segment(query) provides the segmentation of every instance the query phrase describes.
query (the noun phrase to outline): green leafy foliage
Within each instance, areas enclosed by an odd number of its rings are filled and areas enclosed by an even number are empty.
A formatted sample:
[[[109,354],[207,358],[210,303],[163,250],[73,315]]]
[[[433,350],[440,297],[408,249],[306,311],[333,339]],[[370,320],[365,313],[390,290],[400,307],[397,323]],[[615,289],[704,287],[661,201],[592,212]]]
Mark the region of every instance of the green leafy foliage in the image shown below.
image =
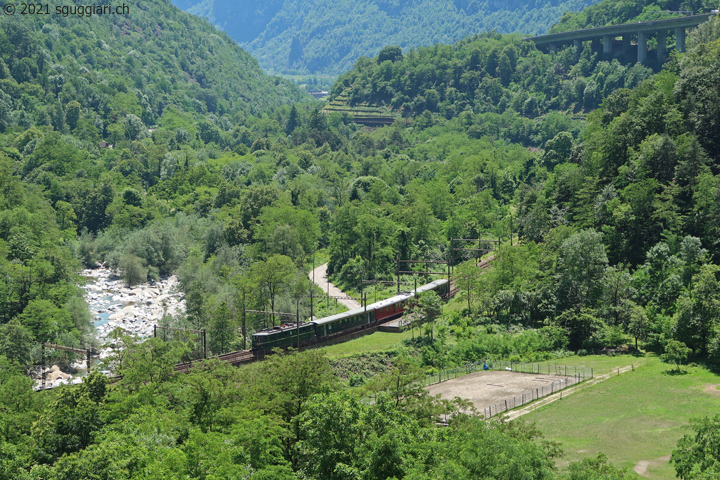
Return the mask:
[[[716,475],[720,472],[719,443],[718,433],[720,424],[720,417],[716,416],[711,418],[706,417],[697,420],[692,424],[693,434],[684,435],[678,442],[677,449],[673,451],[671,461],[674,465],[679,479],[686,480],[694,480],[709,479]]]
[[[517,36],[486,33],[465,39],[453,45],[439,45],[414,49],[394,61],[363,57],[358,60],[352,70],[340,76],[333,86],[329,111],[340,109],[342,105],[361,111],[364,106],[386,106],[398,115],[415,117],[415,124],[424,128],[441,118],[460,117],[468,136],[477,138],[487,135],[499,135],[512,142],[545,146],[545,161],[551,169],[557,163],[570,161],[574,155],[574,137],[581,127],[571,114],[594,109],[616,89],[632,87],[650,76],[651,70],[640,65],[626,66],[616,61],[600,60],[597,53],[589,47],[583,50],[578,61],[574,48],[567,48],[555,53],[545,54],[536,50],[532,42],[523,41]]]

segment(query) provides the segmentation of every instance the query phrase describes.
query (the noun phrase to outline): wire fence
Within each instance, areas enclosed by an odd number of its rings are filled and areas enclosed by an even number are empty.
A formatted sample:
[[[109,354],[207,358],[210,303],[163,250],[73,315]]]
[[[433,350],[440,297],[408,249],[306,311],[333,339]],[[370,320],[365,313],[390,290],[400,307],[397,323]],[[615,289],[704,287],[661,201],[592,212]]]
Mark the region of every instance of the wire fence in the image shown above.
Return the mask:
[[[562,376],[566,377],[541,387],[535,388],[519,395],[510,397],[483,409],[484,418],[490,418],[504,412],[527,404],[536,400],[555,393],[589,379],[593,378],[593,369],[546,363],[535,363],[515,362],[500,360],[484,360],[486,361],[469,363],[462,366],[443,370],[433,375],[426,377],[425,382],[426,386],[440,383],[479,371],[496,370],[530,374]]]

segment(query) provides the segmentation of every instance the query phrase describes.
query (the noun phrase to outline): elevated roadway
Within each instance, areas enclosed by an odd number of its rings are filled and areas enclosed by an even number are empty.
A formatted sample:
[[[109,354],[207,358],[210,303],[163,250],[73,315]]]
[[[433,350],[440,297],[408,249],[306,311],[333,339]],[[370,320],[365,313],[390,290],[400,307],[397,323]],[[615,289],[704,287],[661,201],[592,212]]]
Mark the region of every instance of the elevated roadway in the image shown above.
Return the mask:
[[[660,61],[665,59],[666,51],[666,40],[668,32],[674,33],[676,51],[685,51],[685,44],[686,30],[697,26],[711,18],[717,13],[709,13],[661,20],[613,25],[531,37],[527,39],[532,41],[539,47],[546,47],[552,50],[564,45],[572,44],[580,51],[583,41],[601,40],[603,45],[603,53],[608,56],[613,55],[613,40],[618,37],[622,37],[623,45],[623,50],[630,46],[632,39],[637,38],[637,61],[642,64],[647,58],[647,38],[653,35],[657,41],[657,57]]]

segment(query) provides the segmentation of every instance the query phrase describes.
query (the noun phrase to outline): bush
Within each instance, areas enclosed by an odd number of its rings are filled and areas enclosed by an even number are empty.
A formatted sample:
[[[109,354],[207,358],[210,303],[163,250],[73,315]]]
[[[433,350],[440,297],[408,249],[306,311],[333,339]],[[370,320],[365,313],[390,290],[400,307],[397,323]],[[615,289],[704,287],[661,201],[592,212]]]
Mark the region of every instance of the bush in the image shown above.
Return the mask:
[[[118,267],[121,273],[121,277],[126,283],[128,287],[145,282],[147,279],[148,270],[141,259],[137,256],[132,254],[126,254],[121,257],[118,263]]]

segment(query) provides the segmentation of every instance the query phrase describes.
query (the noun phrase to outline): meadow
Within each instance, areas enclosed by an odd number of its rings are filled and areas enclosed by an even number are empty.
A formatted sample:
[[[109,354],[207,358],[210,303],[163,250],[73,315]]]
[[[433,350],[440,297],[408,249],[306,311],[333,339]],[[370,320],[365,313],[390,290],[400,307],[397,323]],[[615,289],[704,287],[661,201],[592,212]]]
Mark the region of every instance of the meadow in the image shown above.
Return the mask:
[[[644,477],[656,480],[675,479],[675,472],[668,460],[679,438],[690,432],[689,423],[692,418],[717,414],[720,403],[720,376],[700,366],[685,366],[679,374],[655,357],[649,357],[641,366],[633,371],[617,376],[541,408],[523,417],[527,421],[534,422],[548,439],[559,442],[566,455],[559,462],[563,464],[604,453],[617,466],[642,472]],[[611,357],[602,358],[573,357],[566,360],[568,364],[576,360],[584,359],[600,373],[601,368],[612,369],[612,363],[619,358],[627,360],[634,357]]]

